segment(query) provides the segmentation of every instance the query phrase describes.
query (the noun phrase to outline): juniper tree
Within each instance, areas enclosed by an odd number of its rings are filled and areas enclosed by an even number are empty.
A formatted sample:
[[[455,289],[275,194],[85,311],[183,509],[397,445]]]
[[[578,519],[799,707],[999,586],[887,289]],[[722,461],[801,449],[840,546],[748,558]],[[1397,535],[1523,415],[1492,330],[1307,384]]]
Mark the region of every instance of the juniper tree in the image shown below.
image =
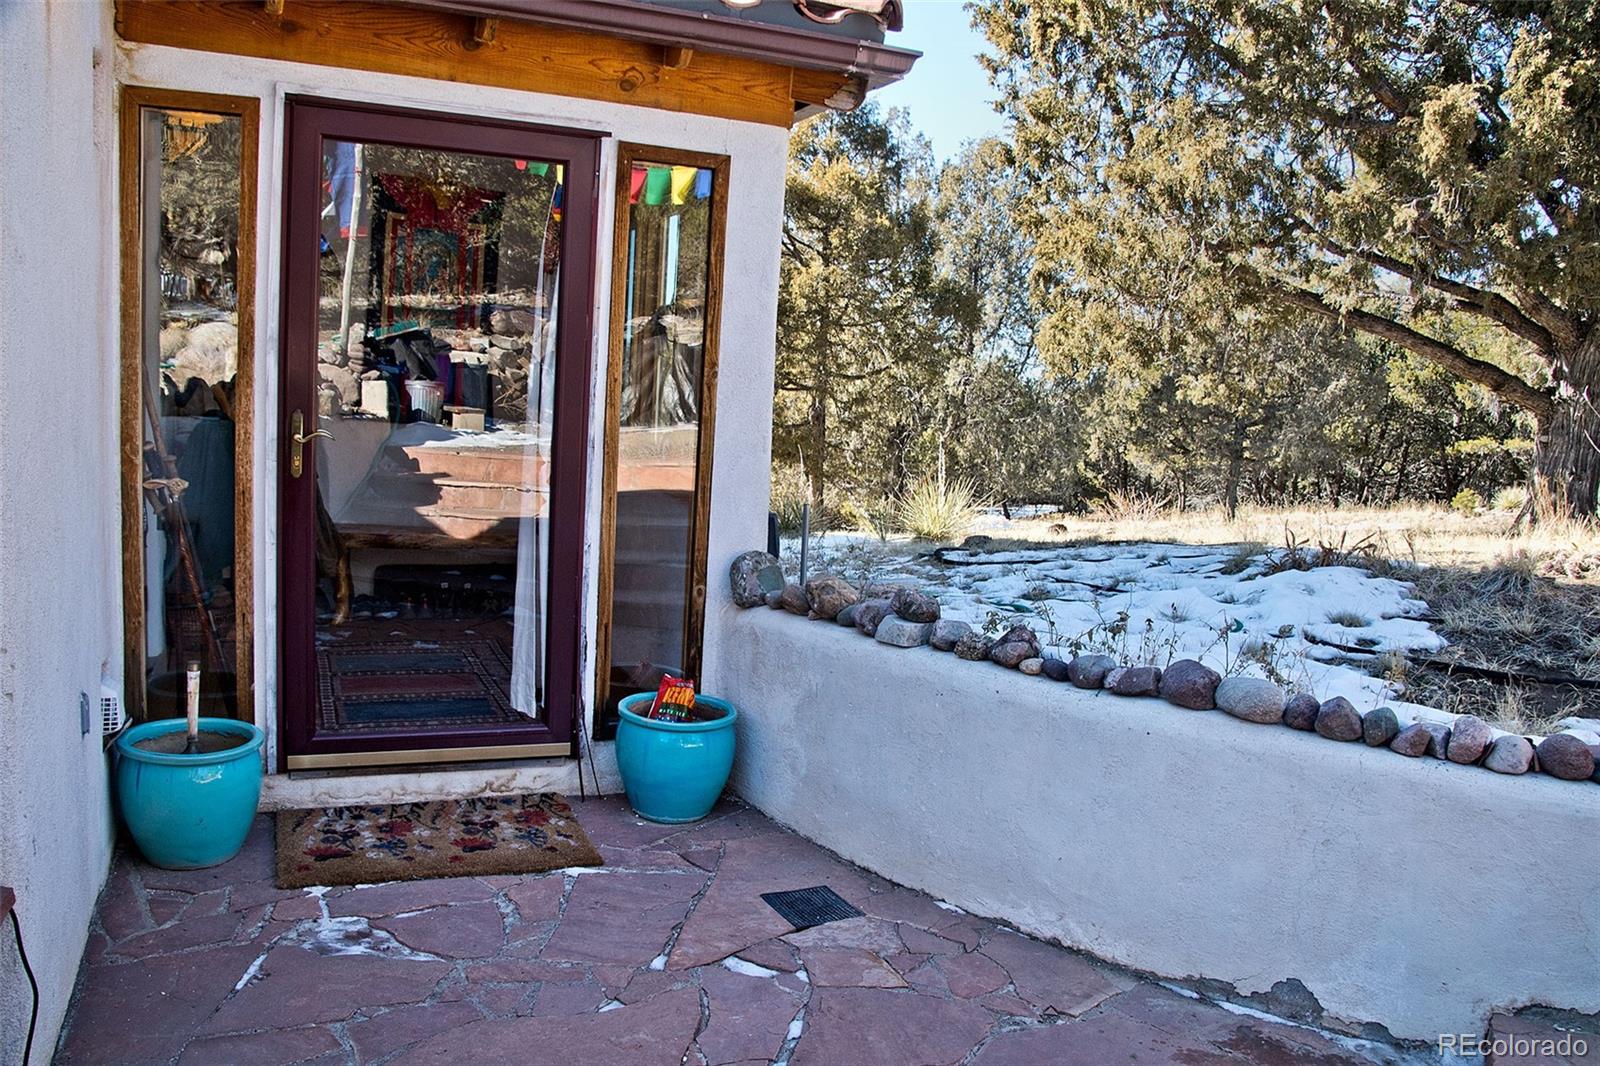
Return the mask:
[[[791,136],[779,295],[774,460],[804,466],[814,506],[823,503],[828,482],[865,485],[878,495],[892,495],[904,487],[906,458],[932,411],[954,304],[935,270],[936,245],[930,204],[934,169],[927,141],[912,136],[902,113],[884,114],[871,104],[849,114],[828,113],[802,123]]]
[[[1600,13],[1594,0],[1323,0],[1320,4],[1244,0],[979,0],[974,17],[998,52],[987,64],[1015,126],[1018,160],[1033,192],[1024,219],[1038,238],[1035,289],[1054,323],[1080,314],[1085,293],[1110,301],[1138,298],[1136,289],[1167,268],[1191,293],[1298,310],[1394,344],[1528,412],[1536,422],[1534,469],[1538,493],[1561,512],[1594,516],[1600,479],[1600,220],[1591,193],[1600,170]],[[1511,358],[1486,358],[1435,327],[1452,316],[1470,316],[1493,326],[1522,349]],[[1040,343],[1047,356],[1060,354],[1047,326]]]

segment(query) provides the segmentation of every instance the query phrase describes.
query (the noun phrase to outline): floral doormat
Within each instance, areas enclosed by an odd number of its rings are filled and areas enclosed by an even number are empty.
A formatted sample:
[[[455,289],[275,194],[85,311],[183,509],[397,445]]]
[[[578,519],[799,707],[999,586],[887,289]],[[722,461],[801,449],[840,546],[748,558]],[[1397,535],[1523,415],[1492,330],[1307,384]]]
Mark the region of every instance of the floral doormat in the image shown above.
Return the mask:
[[[369,883],[439,877],[535,873],[575,866],[598,866],[604,863],[562,795],[551,793],[384,805],[366,805],[278,811],[276,826],[276,882],[280,888]]]

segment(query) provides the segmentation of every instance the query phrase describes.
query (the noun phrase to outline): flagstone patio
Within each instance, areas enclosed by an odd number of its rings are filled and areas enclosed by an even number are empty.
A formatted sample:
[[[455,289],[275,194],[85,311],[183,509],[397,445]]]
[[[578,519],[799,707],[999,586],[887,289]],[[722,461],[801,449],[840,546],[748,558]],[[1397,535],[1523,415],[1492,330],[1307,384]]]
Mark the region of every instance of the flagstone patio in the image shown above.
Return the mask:
[[[868,874],[739,804],[725,803],[705,823],[677,828],[641,822],[615,797],[573,805],[607,863],[606,868],[544,875],[411,881],[350,888],[284,891],[273,887],[271,824],[262,816],[241,855],[223,867],[193,872],[162,871],[122,854],[104,893],[56,1062],[149,1064],[424,1063],[755,1064],[1051,1063],[1352,1064],[1376,1061],[1311,1029],[1242,1015],[1019,934]],[[796,932],[760,899],[761,892],[828,884],[867,915]]]

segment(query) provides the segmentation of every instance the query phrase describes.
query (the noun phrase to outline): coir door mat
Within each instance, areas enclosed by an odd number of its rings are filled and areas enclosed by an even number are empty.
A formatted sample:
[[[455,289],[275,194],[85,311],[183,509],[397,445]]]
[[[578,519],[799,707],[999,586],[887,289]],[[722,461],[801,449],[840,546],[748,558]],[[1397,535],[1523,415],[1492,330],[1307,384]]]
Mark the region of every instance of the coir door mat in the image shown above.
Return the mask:
[[[280,888],[371,883],[422,878],[537,873],[569,867],[604,865],[563,795],[552,793],[522,795],[384,805],[366,805],[279,811],[276,820],[276,881]]]

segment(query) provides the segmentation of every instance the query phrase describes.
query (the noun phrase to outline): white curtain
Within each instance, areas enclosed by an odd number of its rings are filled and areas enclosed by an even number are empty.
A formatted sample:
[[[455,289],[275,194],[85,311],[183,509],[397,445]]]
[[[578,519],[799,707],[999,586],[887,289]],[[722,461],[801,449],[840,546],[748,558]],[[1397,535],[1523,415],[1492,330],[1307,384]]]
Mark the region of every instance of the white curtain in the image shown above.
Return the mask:
[[[549,555],[549,457],[554,416],[557,323],[560,287],[559,260],[555,271],[538,270],[538,288],[532,306],[546,317],[530,340],[530,356],[523,486],[535,490],[522,493],[522,513],[518,528],[512,667],[510,687],[512,707],[521,714],[536,718],[545,704],[546,631],[548,598],[547,566]],[[542,255],[550,234],[550,217],[547,213],[540,249]]]

